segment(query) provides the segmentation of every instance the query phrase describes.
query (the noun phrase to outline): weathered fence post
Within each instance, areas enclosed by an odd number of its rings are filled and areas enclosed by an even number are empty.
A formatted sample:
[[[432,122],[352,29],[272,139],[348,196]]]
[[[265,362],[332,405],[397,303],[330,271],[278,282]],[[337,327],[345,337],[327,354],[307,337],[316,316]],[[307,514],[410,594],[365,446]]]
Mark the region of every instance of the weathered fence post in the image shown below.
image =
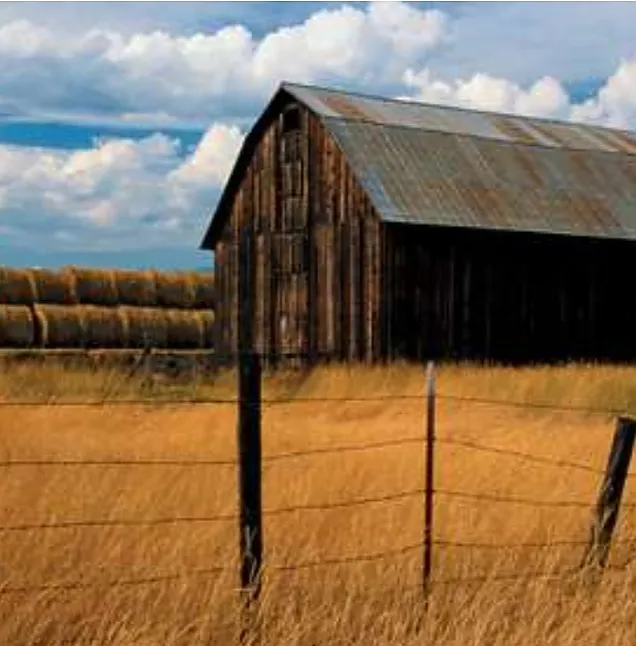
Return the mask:
[[[239,406],[238,439],[239,499],[239,509],[240,583],[244,610],[252,611],[253,602],[257,601],[260,593],[263,546],[262,512],[261,503],[261,369],[260,358],[257,353],[240,353],[239,358]],[[248,628],[252,618],[250,612],[244,615],[243,636]]]
[[[591,530],[590,542],[583,561],[584,566],[593,564],[601,567],[605,567],[608,557],[612,535],[616,525],[622,496],[632,454],[636,432],[636,421],[625,417],[619,417],[602,485],[599,494]]]
[[[432,361],[427,365],[426,390],[426,449],[425,472],[425,498],[424,521],[423,560],[423,578],[422,583],[425,594],[429,588],[432,566],[433,528],[434,484],[434,452],[435,430],[435,374],[434,365]]]

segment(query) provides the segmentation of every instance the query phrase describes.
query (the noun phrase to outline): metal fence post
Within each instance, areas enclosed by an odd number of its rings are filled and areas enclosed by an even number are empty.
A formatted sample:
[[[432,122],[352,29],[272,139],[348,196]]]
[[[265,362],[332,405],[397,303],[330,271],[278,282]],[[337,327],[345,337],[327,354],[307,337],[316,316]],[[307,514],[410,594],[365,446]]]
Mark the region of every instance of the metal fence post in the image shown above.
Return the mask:
[[[423,578],[422,583],[425,594],[429,588],[432,566],[433,528],[434,484],[434,451],[435,429],[435,370],[432,360],[427,366],[426,389],[426,443],[425,466],[425,498],[424,521],[423,560]]]
[[[624,417],[619,417],[602,485],[599,494],[591,530],[590,542],[583,561],[584,566],[594,564],[603,568],[607,562],[612,537],[617,521],[622,496],[636,436],[636,420]]]
[[[239,518],[240,578],[241,592],[244,598],[244,608],[248,610],[259,597],[261,582],[261,572],[263,549],[262,511],[261,500],[261,367],[259,354],[253,353],[240,353],[239,362],[239,409],[238,432],[239,504]]]

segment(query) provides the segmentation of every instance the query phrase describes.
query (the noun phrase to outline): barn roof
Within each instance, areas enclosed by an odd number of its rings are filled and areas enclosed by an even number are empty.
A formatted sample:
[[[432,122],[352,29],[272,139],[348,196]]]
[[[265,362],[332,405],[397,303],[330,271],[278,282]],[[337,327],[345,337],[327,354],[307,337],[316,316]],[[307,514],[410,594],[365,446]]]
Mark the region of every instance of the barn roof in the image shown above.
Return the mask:
[[[283,83],[267,110],[272,110],[281,97],[294,98],[316,114],[343,151],[353,171],[383,221],[389,222],[636,240],[636,133],[594,126],[507,115],[368,96],[326,89]],[[231,177],[202,246],[210,248],[215,224],[236,178]]]

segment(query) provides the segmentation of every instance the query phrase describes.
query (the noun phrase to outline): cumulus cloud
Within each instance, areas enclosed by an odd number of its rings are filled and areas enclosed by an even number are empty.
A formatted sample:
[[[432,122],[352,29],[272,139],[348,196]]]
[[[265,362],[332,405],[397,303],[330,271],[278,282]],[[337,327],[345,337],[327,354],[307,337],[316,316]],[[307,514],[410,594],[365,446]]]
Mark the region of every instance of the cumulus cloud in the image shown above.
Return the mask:
[[[550,77],[542,78],[526,88],[506,79],[496,78],[480,72],[467,79],[444,80],[436,78],[428,68],[417,72],[407,69],[403,77],[404,83],[411,93],[402,98],[482,110],[547,117],[567,117],[570,101],[567,93],[559,81]]]
[[[181,118],[223,118],[249,113],[256,100],[261,102],[282,79],[306,82],[345,81],[356,85],[372,79],[377,83],[396,80],[405,66],[421,64],[428,53],[442,42],[446,35],[446,17],[437,10],[424,11],[400,2],[373,2],[364,8],[345,6],[320,10],[299,24],[274,30],[259,40],[243,25],[229,25],[211,33],[201,32],[186,36],[160,31],[125,34],[116,31],[95,29],[81,34],[67,34],[23,19],[0,26],[0,51],[3,61],[0,71],[0,101],[9,99],[25,108],[49,111],[94,112],[126,114],[163,113]]]
[[[75,151],[0,145],[0,234],[3,239],[31,243],[51,248],[98,249],[150,247],[168,242],[196,246],[244,136],[237,122],[252,121],[280,80],[333,84],[373,93],[400,94],[404,98],[484,110],[580,120],[636,129],[636,59],[625,59],[591,99],[576,104],[556,75],[539,74],[523,82],[500,70],[451,72],[433,55],[457,40],[446,14],[400,2],[372,2],[365,6],[333,6],[317,11],[298,24],[278,28],[258,39],[245,25],[229,25],[212,32],[181,35],[164,30],[139,32],[103,29],[72,33],[20,19],[0,26],[0,108],[10,112],[29,112],[140,124],[212,123],[194,151],[183,150],[179,140],[158,133],[139,139],[98,139],[90,149]]]
[[[579,105],[573,106],[572,115],[573,119],[599,123],[621,128],[631,128],[636,129],[636,60],[623,60],[615,73],[611,75],[596,96]]]
[[[507,79],[478,73],[469,78],[448,80],[437,77],[427,68],[417,71],[410,68],[403,73],[403,81],[408,91],[400,98],[482,110],[541,117],[546,117],[591,123],[613,127],[636,130],[636,59],[622,61],[615,72],[609,77],[594,96],[580,103],[573,102],[561,82],[552,77],[546,76],[525,87]]]
[[[184,156],[179,142],[158,133],[137,141],[126,139],[98,140],[90,150],[70,151],[0,145],[0,226],[13,236],[32,241],[46,240],[49,245],[73,244],[95,249],[114,249],[130,246],[151,246],[167,242],[197,244],[210,209],[228,174],[242,140],[242,134],[236,127],[216,123],[209,130],[191,155]]]

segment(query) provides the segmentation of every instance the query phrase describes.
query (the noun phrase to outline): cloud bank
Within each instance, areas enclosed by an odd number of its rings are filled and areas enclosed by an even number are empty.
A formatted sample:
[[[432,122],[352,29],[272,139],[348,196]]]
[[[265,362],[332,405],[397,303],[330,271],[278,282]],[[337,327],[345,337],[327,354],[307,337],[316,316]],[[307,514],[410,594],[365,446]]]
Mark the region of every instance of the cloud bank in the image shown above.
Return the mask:
[[[401,2],[374,2],[362,7],[345,5],[320,9],[298,24],[278,28],[257,38],[244,24],[230,24],[212,31],[196,31],[186,35],[163,30],[128,32],[102,28],[68,34],[62,29],[19,18],[0,25],[0,114],[64,115],[68,119],[115,120],[146,123],[150,134],[140,139],[97,139],[91,148],[77,151],[0,145],[0,236],[9,242],[68,249],[110,249],[150,247],[171,244],[195,248],[245,134],[245,123],[253,120],[281,80],[331,85],[414,100],[536,116],[563,118],[636,129],[636,58],[624,57],[594,95],[577,103],[557,74],[543,74],[522,81],[484,70],[453,76],[443,63],[446,52],[457,48],[458,30],[452,17],[441,11],[423,9]],[[151,130],[172,122],[209,123],[195,151],[185,150],[180,141]]]
[[[5,237],[18,243],[27,240],[32,244],[69,248],[117,249],[160,245],[170,241],[196,245],[206,218],[219,190],[226,178],[242,139],[242,133],[234,126],[218,124],[210,128],[194,152],[184,158],[179,141],[157,134],[137,141],[123,139],[101,140],[90,150],[68,151],[0,145],[0,225]]]

